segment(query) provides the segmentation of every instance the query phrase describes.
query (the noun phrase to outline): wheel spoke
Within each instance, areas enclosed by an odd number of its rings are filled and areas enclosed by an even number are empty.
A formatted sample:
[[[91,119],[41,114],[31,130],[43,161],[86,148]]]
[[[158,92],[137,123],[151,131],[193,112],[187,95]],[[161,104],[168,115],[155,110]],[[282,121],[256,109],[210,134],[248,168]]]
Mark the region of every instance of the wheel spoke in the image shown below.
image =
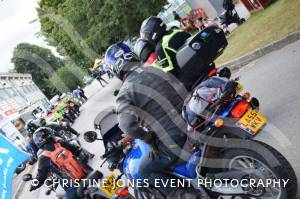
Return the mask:
[[[243,166],[241,167],[244,168],[248,168],[246,163],[244,163],[246,162],[242,160],[244,159],[239,159],[241,160],[238,160],[239,165]]]
[[[255,169],[259,172],[251,174],[252,177],[265,180],[268,179],[277,179],[276,175],[273,173],[272,169],[271,169],[262,162],[259,160],[249,156],[244,156],[240,155],[242,156],[237,156],[232,159],[229,165],[229,169]],[[277,198],[281,195],[281,188],[276,186],[275,187],[269,186],[261,189],[264,189],[260,191],[255,189],[253,190],[247,190],[249,195],[245,197],[247,198],[262,198],[266,199]]]
[[[253,164],[254,160],[252,159],[247,158],[243,158],[243,161],[248,165],[247,168],[253,168]]]

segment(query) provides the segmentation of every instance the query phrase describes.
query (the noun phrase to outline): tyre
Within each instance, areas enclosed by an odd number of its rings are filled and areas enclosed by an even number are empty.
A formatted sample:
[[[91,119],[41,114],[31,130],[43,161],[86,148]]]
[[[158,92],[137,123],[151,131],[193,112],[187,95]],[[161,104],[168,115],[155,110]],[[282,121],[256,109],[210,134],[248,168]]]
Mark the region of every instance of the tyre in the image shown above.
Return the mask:
[[[144,187],[146,188],[137,189],[139,190],[135,189],[134,191],[135,199],[166,199],[167,197],[162,194],[158,189],[151,187]]]
[[[93,196],[93,199],[109,199],[107,197],[96,194],[96,195]]]
[[[297,179],[294,171],[290,164],[280,153],[270,146],[264,143],[258,141],[249,140],[245,141],[245,146],[249,146],[251,147],[229,149],[225,150],[224,154],[223,167],[227,170],[254,169],[259,171],[259,177],[252,174],[246,177],[257,179],[282,179],[289,180],[286,187],[279,186],[279,187],[272,186],[264,187],[263,186],[254,188],[249,187],[245,188],[248,193],[244,198],[285,199],[292,199],[296,197],[297,191]],[[260,148],[265,148],[261,151]],[[274,156],[274,160],[272,157],[269,156]],[[278,162],[278,164],[273,162]]]
[[[26,165],[27,164],[23,163],[21,164],[16,168],[15,173],[18,174],[19,174],[26,169]]]
[[[179,188],[173,193],[169,196],[165,196],[162,192],[155,188],[151,187],[152,188],[148,187],[150,188],[145,188],[133,191],[136,199],[168,199],[166,198],[175,199],[211,199],[205,191],[203,192],[195,190],[193,187],[185,187]]]
[[[206,192],[202,192],[198,191],[198,192],[194,189],[191,187],[184,187],[186,188],[181,188],[177,190],[174,194],[172,194],[171,198],[182,199],[210,199],[210,198],[207,194]]]
[[[243,18],[238,18],[237,21],[238,26],[239,26],[245,22],[245,19]]]

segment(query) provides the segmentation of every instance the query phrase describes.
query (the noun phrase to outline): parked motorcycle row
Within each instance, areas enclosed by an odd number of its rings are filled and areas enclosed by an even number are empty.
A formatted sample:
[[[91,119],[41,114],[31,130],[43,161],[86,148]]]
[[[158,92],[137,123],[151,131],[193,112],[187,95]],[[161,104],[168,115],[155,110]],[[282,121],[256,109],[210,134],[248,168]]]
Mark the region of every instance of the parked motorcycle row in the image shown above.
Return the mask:
[[[56,132],[55,136],[57,136],[64,140],[73,144],[81,148],[81,145],[74,133],[70,132],[71,125],[73,124],[77,117],[79,117],[80,111],[81,102],[77,99],[73,98],[67,96],[67,97],[61,99],[57,106],[50,111],[47,116],[43,118],[35,119],[31,119],[26,122],[25,127],[28,134],[33,134],[35,130],[39,127],[46,125],[52,124],[57,125],[62,127],[60,131]],[[15,140],[14,143],[21,143],[17,145],[21,150],[25,151],[32,155],[30,159],[19,165],[15,171],[16,174],[19,174],[26,169],[27,164],[32,165],[36,163],[38,158],[30,145],[23,145],[22,141]]]
[[[150,182],[141,186],[127,185],[121,186],[116,182],[121,179],[125,179],[134,182],[142,179],[138,171],[140,165],[152,159],[146,157],[153,149],[143,141],[138,139],[131,141],[124,139],[122,130],[118,127],[117,114],[114,107],[110,107],[100,112],[94,120],[95,131],[84,132],[84,141],[91,143],[97,141],[103,142],[106,151],[100,156],[103,161],[102,166],[107,166],[112,173],[105,175],[95,168],[88,168],[88,173],[85,179],[106,180],[105,186],[84,186],[81,182],[77,190],[77,195],[81,198],[107,198],[130,199],[199,198],[203,199],[228,197],[235,198],[286,199],[295,198],[297,191],[297,178],[291,165],[280,152],[265,143],[255,140],[256,135],[263,132],[264,127],[267,123],[267,119],[259,110],[260,105],[259,100],[248,92],[243,92],[243,88],[238,79],[232,79],[229,69],[223,69],[206,76],[201,79],[191,92],[192,97],[188,97],[182,111],[182,115],[189,128],[193,130],[194,139],[201,140],[186,150],[191,154],[187,161],[180,161],[160,173],[159,178],[166,181],[173,179],[183,182],[190,182],[189,186],[164,187],[155,185]],[[205,31],[216,34],[222,34],[223,39],[226,35],[217,27],[202,31],[188,39],[176,54],[177,64],[186,63],[192,64],[187,60],[187,55],[194,54],[189,59],[194,59],[203,48],[202,43]],[[60,124],[68,129],[80,113],[79,109],[80,105],[67,99],[64,106],[59,107],[62,117]],[[199,104],[193,97],[207,90],[202,90],[201,85],[209,85],[211,81],[218,82],[216,90],[218,97],[213,102],[206,99],[208,103],[202,108],[203,104]],[[82,147],[70,131],[60,131],[60,135],[55,135],[79,147]],[[53,190],[59,199],[65,197],[63,189],[57,184],[46,191],[46,196]],[[260,181],[266,182],[270,180],[287,182],[284,187],[276,185],[265,187]],[[189,116],[196,112],[193,107],[205,114],[199,121],[189,120]],[[77,159],[86,165],[91,156],[87,151],[82,150],[82,156]],[[225,186],[225,182],[234,179],[238,182],[245,182],[243,187],[241,183],[236,186]],[[23,176],[23,181],[29,181],[33,178],[29,173]],[[54,182],[59,176],[50,175],[48,183]],[[222,53],[227,44],[227,40],[216,52]],[[201,182],[218,180],[218,184],[211,183],[207,186]],[[214,59],[220,54],[210,53],[209,55]],[[140,125],[146,131],[150,131],[147,125]],[[221,93],[217,88],[223,88]],[[201,101],[205,97],[201,96]]]

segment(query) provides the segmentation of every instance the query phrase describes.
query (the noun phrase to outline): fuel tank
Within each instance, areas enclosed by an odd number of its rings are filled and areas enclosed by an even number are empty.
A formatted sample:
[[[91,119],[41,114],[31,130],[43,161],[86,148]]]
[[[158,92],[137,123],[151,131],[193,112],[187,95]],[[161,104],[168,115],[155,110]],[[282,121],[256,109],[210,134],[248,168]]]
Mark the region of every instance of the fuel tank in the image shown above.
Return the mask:
[[[148,164],[151,160],[149,157],[149,152],[152,150],[150,146],[143,142],[142,140],[136,139],[133,144],[133,148],[132,149],[127,155],[124,161],[123,166],[123,171],[127,179],[135,180],[139,179],[143,179],[142,178],[140,175],[139,169]]]

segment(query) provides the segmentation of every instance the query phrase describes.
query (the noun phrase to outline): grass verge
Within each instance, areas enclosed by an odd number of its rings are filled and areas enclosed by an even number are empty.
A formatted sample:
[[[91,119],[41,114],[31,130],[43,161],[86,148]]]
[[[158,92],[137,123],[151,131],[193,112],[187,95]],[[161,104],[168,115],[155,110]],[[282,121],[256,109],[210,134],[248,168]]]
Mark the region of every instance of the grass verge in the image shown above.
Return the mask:
[[[277,0],[272,4],[264,10],[258,12],[251,15],[251,17],[243,24],[239,27],[234,30],[230,35],[228,39],[228,46],[223,55],[219,57],[216,61],[217,64],[222,64],[235,58],[239,57],[252,51],[258,48],[260,48],[268,44],[285,36],[289,33],[296,31],[300,29],[300,0]]]

